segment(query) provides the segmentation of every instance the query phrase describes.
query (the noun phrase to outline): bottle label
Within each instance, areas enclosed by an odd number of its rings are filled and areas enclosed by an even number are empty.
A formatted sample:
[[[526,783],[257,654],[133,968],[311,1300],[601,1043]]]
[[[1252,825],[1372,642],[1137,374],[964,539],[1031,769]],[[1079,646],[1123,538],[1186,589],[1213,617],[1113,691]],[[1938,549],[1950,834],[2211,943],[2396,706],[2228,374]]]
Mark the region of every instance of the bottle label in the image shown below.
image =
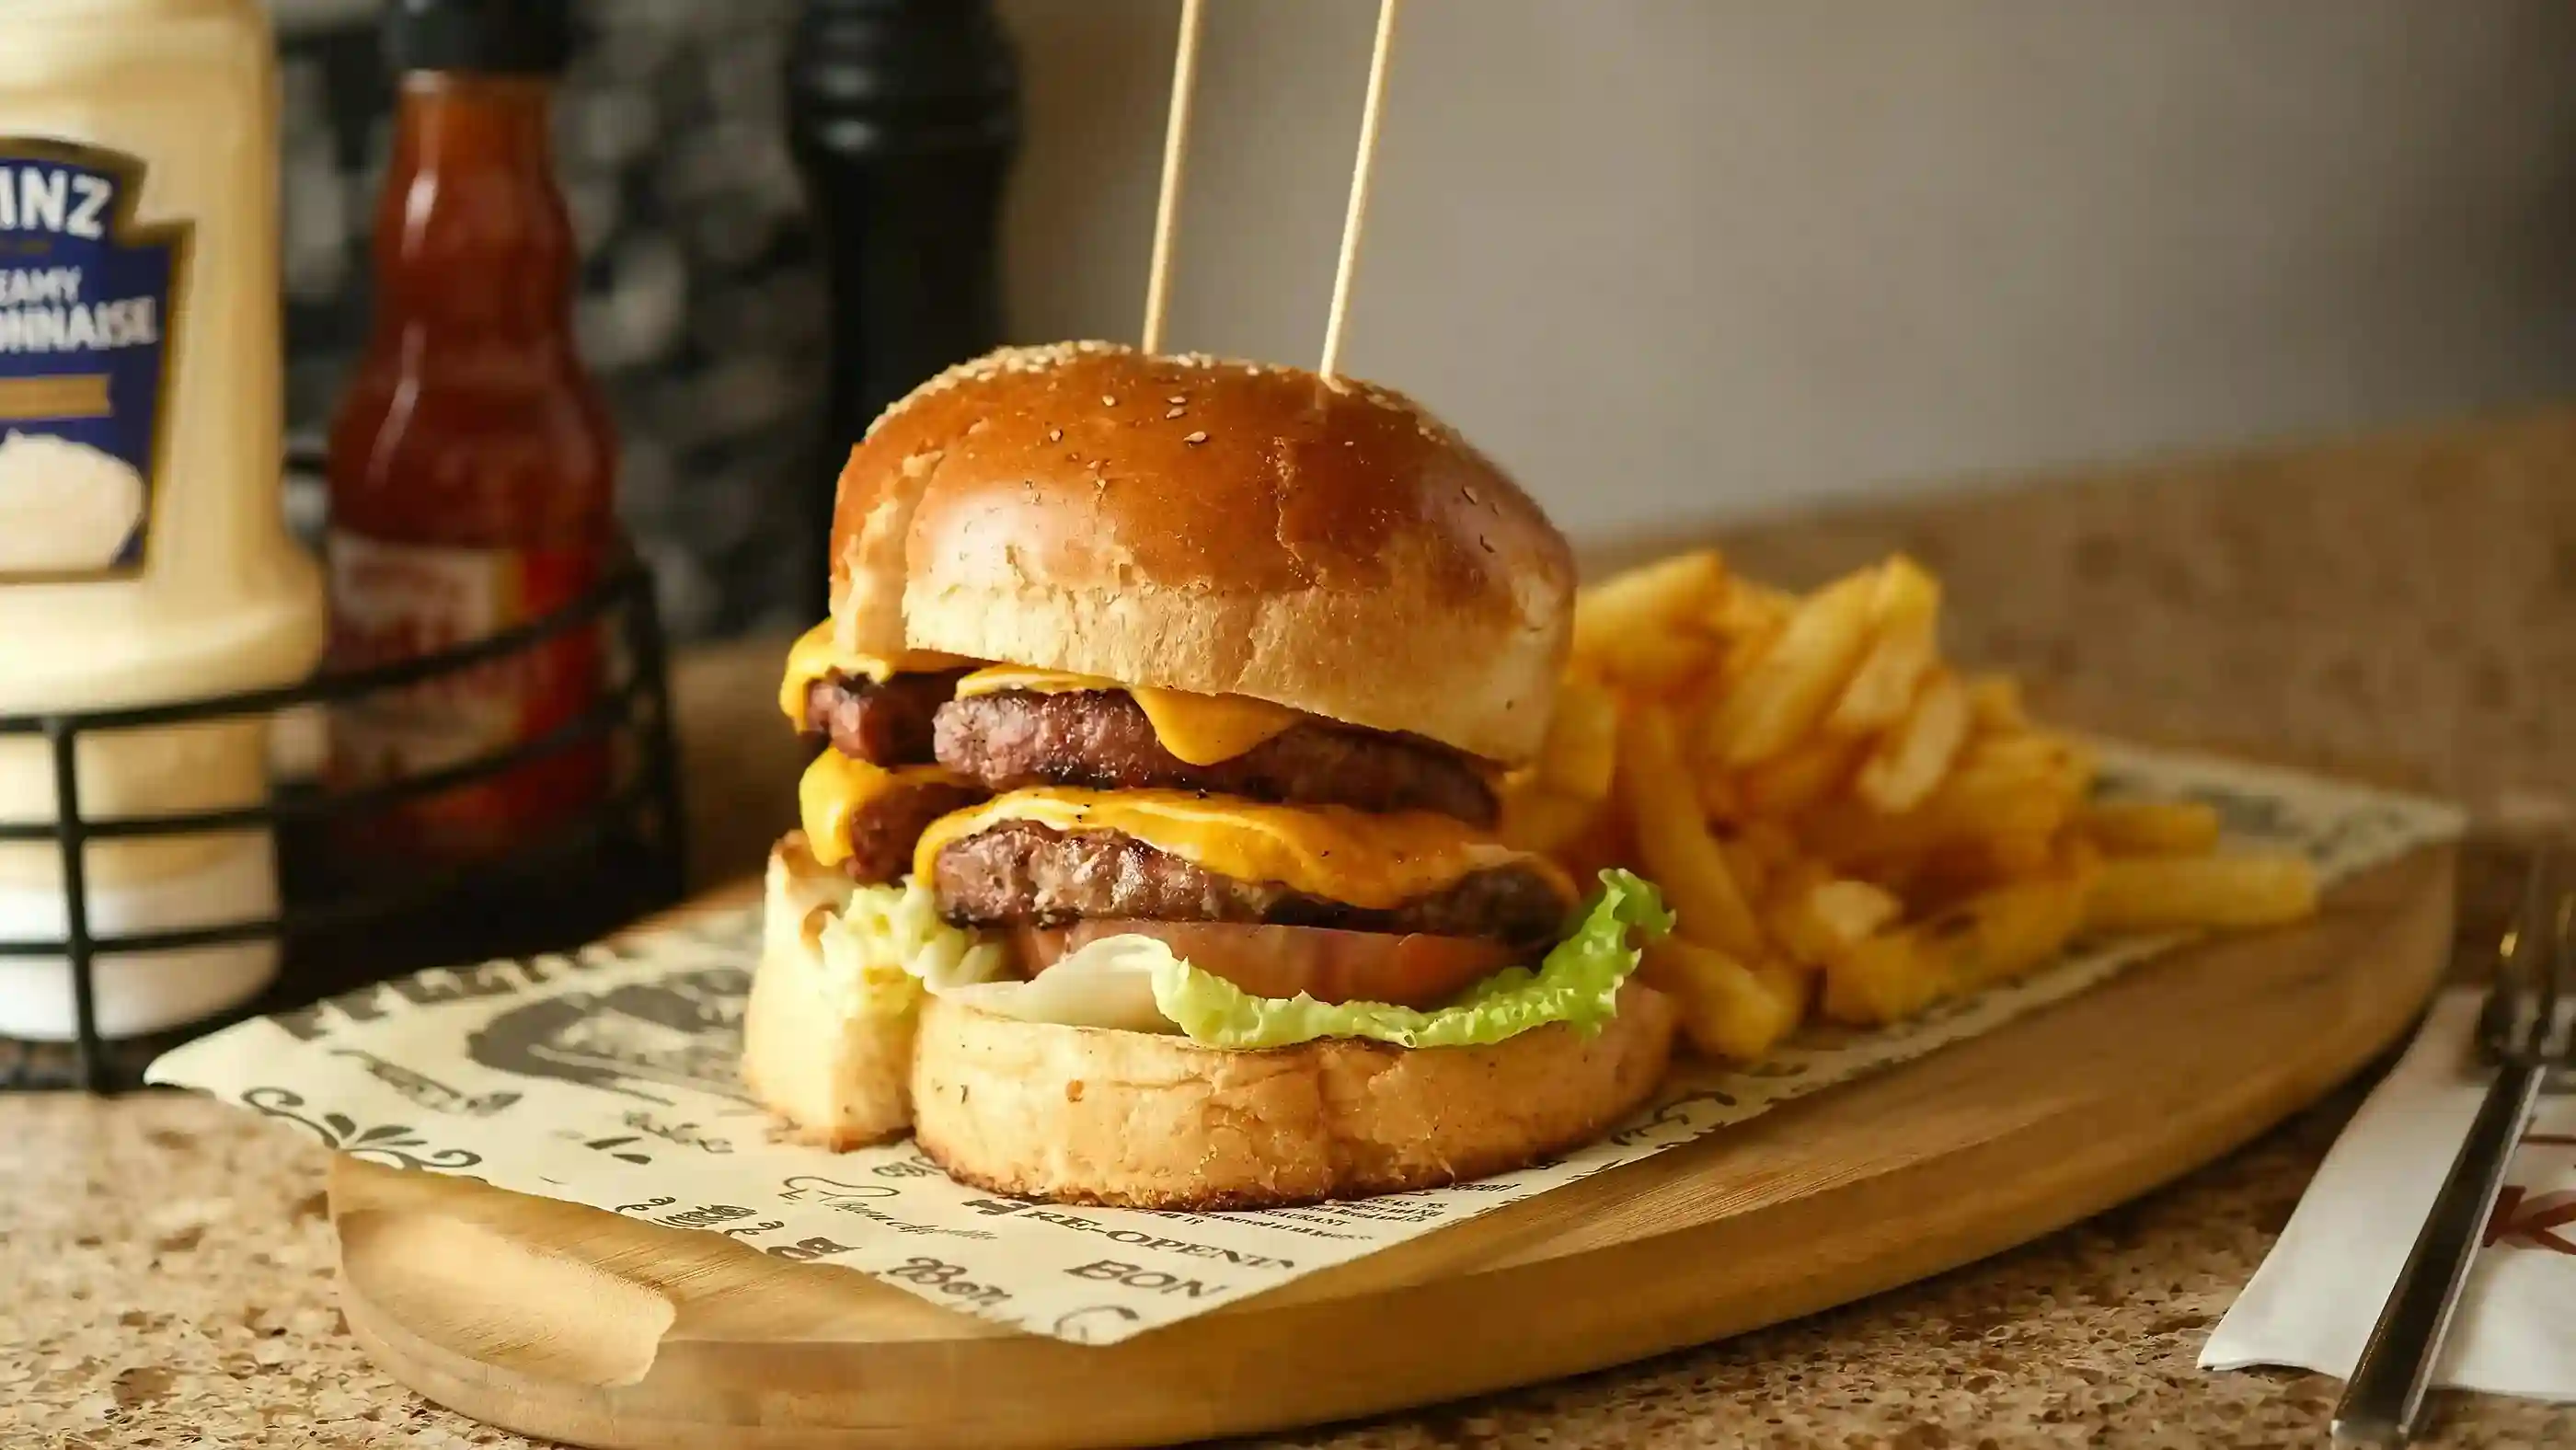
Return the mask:
[[[463,548],[386,542],[336,529],[328,537],[335,670],[359,669],[441,652],[531,621],[575,602],[600,581],[600,561],[594,551]],[[454,768],[537,738],[575,719],[598,700],[604,678],[603,631],[591,624],[519,651],[406,688],[373,693],[336,704],[331,711],[329,779],[343,789]],[[589,802],[603,781],[601,752],[595,747],[554,755],[503,776],[415,799],[396,814],[431,846],[498,838]]]
[[[0,136],[0,584],[131,577],[145,567],[163,450],[165,403],[191,229],[186,221],[143,225],[134,216],[146,169],[137,157],[56,140]]]

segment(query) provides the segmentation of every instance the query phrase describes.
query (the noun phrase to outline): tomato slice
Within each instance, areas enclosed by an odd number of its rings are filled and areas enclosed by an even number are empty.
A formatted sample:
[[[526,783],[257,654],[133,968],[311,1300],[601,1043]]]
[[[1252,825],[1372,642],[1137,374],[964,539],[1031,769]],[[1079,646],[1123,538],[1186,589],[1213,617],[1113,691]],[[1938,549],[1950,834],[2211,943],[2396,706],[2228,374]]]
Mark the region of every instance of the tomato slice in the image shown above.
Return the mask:
[[[1425,1009],[1444,1005],[1479,980],[1515,963],[1519,955],[1507,944],[1489,939],[1423,934],[1393,934],[1277,925],[1108,919],[1052,929],[1023,927],[1014,934],[1025,970],[1033,976],[1084,945],[1114,935],[1145,935],[1164,941],[1176,955],[1256,996],[1288,998],[1304,993],[1324,1003],[1379,1002]]]

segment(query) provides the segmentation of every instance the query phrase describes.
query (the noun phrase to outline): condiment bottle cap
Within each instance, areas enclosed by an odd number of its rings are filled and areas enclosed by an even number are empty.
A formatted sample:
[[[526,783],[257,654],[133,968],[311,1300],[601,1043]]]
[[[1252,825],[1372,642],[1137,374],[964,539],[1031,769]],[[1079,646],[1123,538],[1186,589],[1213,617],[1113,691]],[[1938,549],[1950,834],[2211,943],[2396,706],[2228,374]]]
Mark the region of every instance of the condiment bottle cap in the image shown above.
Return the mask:
[[[571,24],[568,0],[393,0],[386,10],[385,38],[388,55],[397,70],[543,75],[559,73],[568,61],[571,48]]]

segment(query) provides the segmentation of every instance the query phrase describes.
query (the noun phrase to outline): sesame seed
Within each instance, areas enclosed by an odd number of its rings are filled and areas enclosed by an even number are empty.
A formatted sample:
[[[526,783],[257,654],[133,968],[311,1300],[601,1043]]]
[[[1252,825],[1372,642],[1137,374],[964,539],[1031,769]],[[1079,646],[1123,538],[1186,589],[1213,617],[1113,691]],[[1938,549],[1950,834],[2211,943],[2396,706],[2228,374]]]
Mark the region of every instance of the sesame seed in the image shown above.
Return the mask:
[[[1169,408],[1164,416],[1167,420],[1172,419],[1179,419],[1185,415],[1186,409],[1180,406],[1174,406]]]
[[[1167,396],[1166,402],[1171,404],[1178,405],[1186,403],[1187,400],[1186,395],[1176,395]]]
[[[1047,439],[1051,442],[1060,442],[1062,438],[1063,433],[1061,428],[1050,428]]]
[[[1470,486],[1462,485],[1460,492],[1465,501],[1471,505],[1475,505],[1481,502],[1475,490]]]
[[[1114,396],[1106,395],[1102,395],[1101,402],[1103,407],[1113,407],[1117,406],[1117,400]]]
[[[1187,434],[1183,440],[1187,445],[1194,446],[1202,444],[1207,440],[1208,434],[1202,430]]]

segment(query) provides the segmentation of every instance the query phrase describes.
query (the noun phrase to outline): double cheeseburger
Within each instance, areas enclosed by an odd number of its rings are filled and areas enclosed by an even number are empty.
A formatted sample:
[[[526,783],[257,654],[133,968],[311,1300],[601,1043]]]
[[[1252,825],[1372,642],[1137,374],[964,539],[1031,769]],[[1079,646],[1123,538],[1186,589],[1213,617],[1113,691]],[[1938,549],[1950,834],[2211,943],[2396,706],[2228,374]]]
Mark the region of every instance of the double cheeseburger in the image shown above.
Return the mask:
[[[935,378],[879,418],[840,475],[829,618],[791,652],[780,704],[801,729],[828,743],[801,784],[801,821],[769,863],[766,941],[746,1022],[746,1078],[806,1138],[842,1148],[904,1132],[960,1181],[1031,1198],[1161,1207],[1274,1205],[1405,1190],[1508,1170],[1591,1139],[1638,1105],[1662,1078],[1673,1028],[1668,1004],[1634,980],[1634,932],[1665,925],[1651,888],[1615,871],[1581,889],[1553,864],[1496,842],[1497,780],[1538,748],[1568,645],[1573,582],[1568,546],[1519,488],[1449,429],[1394,392],[1290,369],[1083,344],[995,353]]]

